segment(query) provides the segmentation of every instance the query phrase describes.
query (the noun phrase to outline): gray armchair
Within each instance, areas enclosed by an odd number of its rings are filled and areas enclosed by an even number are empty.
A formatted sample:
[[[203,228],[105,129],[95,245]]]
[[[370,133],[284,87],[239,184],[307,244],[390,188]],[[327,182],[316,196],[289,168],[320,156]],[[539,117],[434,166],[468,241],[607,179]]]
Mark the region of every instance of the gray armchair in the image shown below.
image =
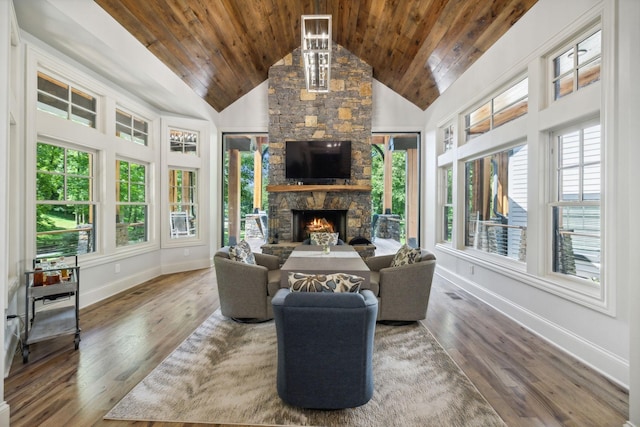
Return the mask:
[[[395,255],[386,255],[371,257],[365,260],[371,272],[369,287],[379,300],[378,320],[389,321],[410,322],[425,319],[436,262],[435,255],[427,250],[422,249],[420,258],[416,263],[395,267],[390,266]]]
[[[214,256],[214,260],[221,311],[223,315],[238,321],[262,321],[272,319],[273,315],[271,300],[280,288],[280,277],[279,260],[277,256],[258,253],[254,253],[256,265],[248,264],[230,259],[229,247],[225,246],[217,251]]]
[[[277,336],[277,391],[283,401],[294,406],[317,409],[336,409],[357,407],[367,403],[373,395],[373,381],[372,358],[378,301],[370,290],[364,290],[359,293],[292,292],[288,289],[281,289],[272,300]]]

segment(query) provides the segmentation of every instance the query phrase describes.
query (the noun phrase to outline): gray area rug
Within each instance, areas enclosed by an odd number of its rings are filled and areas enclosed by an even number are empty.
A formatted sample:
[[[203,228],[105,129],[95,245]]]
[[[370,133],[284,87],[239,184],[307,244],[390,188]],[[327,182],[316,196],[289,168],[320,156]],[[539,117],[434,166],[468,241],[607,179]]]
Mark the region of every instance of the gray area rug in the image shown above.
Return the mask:
[[[358,408],[331,411],[305,410],[286,405],[278,397],[276,387],[276,344],[275,323],[240,324],[223,317],[218,310],[107,414],[104,419],[195,423],[312,426],[506,426],[501,419],[426,328],[419,323],[405,326],[390,326],[378,324],[376,328],[374,359],[374,395],[370,402]]]

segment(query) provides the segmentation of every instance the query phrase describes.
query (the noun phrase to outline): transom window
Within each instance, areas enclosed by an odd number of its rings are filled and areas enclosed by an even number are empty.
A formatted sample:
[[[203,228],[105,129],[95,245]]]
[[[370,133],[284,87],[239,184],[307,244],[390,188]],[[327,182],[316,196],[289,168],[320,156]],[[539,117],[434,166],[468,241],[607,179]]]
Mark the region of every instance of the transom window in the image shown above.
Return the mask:
[[[578,41],[563,49],[561,53],[553,57],[552,62],[553,74],[552,72],[553,99],[556,100],[600,80],[601,62],[601,30],[592,31],[590,35],[579,38]]]
[[[601,124],[592,124],[576,129],[571,129],[555,133],[553,151],[556,167],[556,182],[554,200],[550,205],[552,218],[553,238],[553,272],[579,277],[596,284],[600,284],[601,255]]]
[[[145,165],[123,160],[116,160],[116,193],[117,197],[116,208],[116,246],[125,246],[140,243],[147,241],[147,218],[148,208],[146,194],[146,190],[147,186],[146,181],[146,167]]]
[[[445,152],[450,150],[453,148],[454,140],[454,129],[453,124],[450,124],[443,129],[443,147]]]
[[[173,169],[169,169],[169,200],[170,222],[170,238],[194,237],[197,235],[198,221],[197,186],[197,175],[196,171]]]
[[[199,133],[195,131],[175,129],[169,129],[169,133],[170,151],[175,152],[179,152],[185,154],[198,155]]]
[[[70,85],[38,71],[38,98],[37,109],[54,115],[92,128],[96,128],[96,98],[89,94]]]
[[[96,204],[94,198],[94,154],[87,152],[44,143],[37,143],[36,200],[36,251],[38,256],[63,256],[89,253],[95,251],[95,212]]]
[[[141,145],[148,145],[148,122],[120,109],[116,109],[116,136],[126,140],[134,142]]]
[[[491,99],[465,116],[465,128],[466,142],[521,116],[528,112],[528,78],[523,79]]]

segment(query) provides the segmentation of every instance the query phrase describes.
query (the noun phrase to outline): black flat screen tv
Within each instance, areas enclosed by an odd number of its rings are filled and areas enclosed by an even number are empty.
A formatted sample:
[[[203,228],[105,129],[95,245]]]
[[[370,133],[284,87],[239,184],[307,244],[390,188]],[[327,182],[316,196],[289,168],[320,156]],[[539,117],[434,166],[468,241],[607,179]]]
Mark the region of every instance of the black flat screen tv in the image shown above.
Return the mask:
[[[351,178],[351,141],[330,141],[313,140],[309,141],[286,141],[285,150],[285,175],[287,179],[305,183],[330,183],[336,180],[347,180]]]

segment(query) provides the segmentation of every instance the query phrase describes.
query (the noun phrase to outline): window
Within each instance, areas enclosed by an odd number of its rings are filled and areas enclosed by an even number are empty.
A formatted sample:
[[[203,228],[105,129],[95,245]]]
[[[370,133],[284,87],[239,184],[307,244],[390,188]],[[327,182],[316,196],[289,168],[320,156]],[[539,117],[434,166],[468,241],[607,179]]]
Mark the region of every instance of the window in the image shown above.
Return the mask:
[[[129,141],[146,146],[148,143],[148,122],[142,119],[116,108],[116,136]]]
[[[552,75],[553,95],[553,99],[556,100],[600,80],[601,58],[601,30],[597,30],[588,36],[579,38],[578,41],[568,47],[563,49],[561,53],[553,57],[551,66],[553,70]]]
[[[96,99],[89,94],[51,77],[39,71],[38,76],[38,109],[62,118],[70,120],[88,127],[96,128]]]
[[[601,253],[601,124],[592,124],[578,128],[555,133],[553,152],[556,169],[556,181],[554,199],[551,204],[553,236],[553,272],[579,277],[600,284]]]
[[[197,220],[198,216],[197,193],[197,175],[195,171],[169,169],[169,200],[170,222],[170,234],[171,238],[194,237],[197,235]]]
[[[525,262],[526,254],[527,205],[527,145],[522,145],[495,154],[466,162],[466,215],[465,246]]]
[[[515,84],[471,112],[465,116],[465,133],[467,141],[498,127],[527,113],[528,109],[528,77]]]
[[[444,152],[451,150],[453,148],[454,140],[454,129],[453,124],[450,124],[443,129],[443,144]]]
[[[452,242],[453,218],[453,170],[451,166],[443,170],[444,174],[443,185],[444,194],[443,201],[444,199],[443,208],[443,234],[442,240],[446,242]]]
[[[147,241],[147,218],[148,208],[146,194],[146,166],[141,164],[130,162],[123,160],[116,160],[116,246],[120,247]]]
[[[95,231],[94,168],[94,155],[88,152],[63,147],[44,143],[37,143],[36,200],[36,255],[74,255],[95,252]]]
[[[175,152],[179,152],[185,154],[198,155],[198,144],[199,136],[198,132],[194,131],[174,129],[169,129],[169,133],[170,151]]]

